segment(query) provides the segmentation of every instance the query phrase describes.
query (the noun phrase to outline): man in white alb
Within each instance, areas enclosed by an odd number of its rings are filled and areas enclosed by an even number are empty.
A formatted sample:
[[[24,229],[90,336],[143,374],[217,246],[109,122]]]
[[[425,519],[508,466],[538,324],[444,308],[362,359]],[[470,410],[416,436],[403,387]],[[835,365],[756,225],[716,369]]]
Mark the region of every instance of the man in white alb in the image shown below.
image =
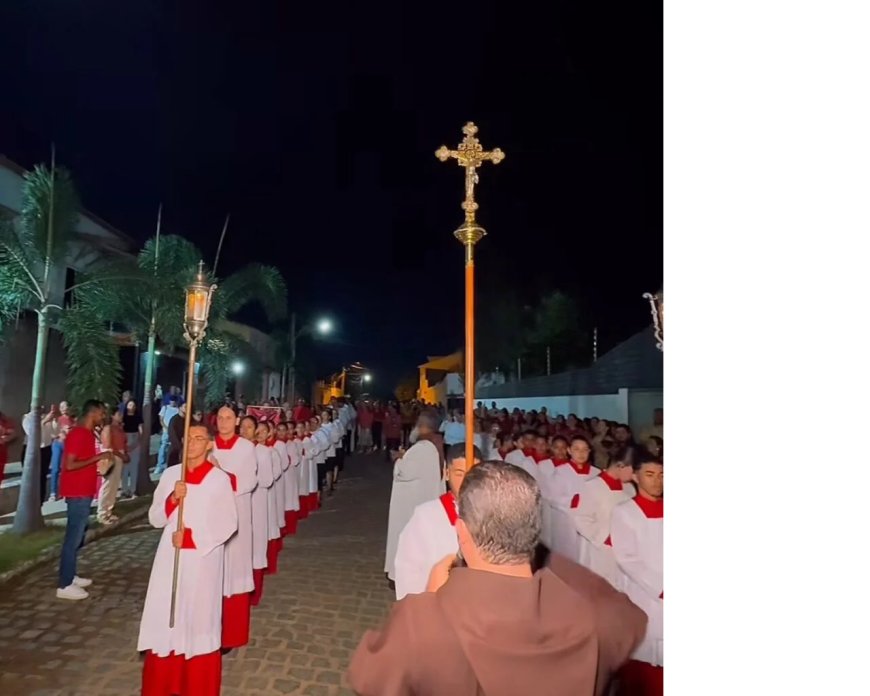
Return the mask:
[[[253,558],[252,493],[257,485],[257,462],[254,444],[236,434],[236,414],[232,408],[223,405],[217,412],[217,434],[212,455],[222,470],[229,474],[235,494],[235,501],[238,523],[238,532],[225,545],[223,625],[222,647],[226,649],[242,647],[248,643],[250,628],[250,605],[251,593],[254,589]]]
[[[156,489],[149,512],[149,520],[152,525],[163,530],[153,563],[140,626],[137,649],[145,652],[141,693],[145,696],[162,696],[177,693],[195,693],[199,696],[219,696],[221,679],[221,653],[224,544],[237,530],[235,496],[228,476],[206,460],[212,445],[207,427],[202,424],[191,424],[187,443],[187,483],[181,483],[181,465],[170,466],[163,473]],[[174,627],[169,627],[175,549],[180,549]],[[184,499],[183,531],[176,532],[180,503]]]
[[[642,451],[634,462],[634,480],[639,490],[633,500],[622,503],[613,510],[611,525],[612,549],[621,574],[621,587],[631,600],[647,614],[648,620],[645,636],[620,675],[624,694],[663,694],[663,460]]]
[[[459,490],[467,470],[465,444],[460,443],[449,446],[446,456],[446,475],[449,491],[438,498],[419,505],[415,509],[410,520],[400,534],[395,559],[395,580],[397,601],[409,594],[425,593],[428,579],[433,567],[448,554],[457,553],[459,548],[455,528]],[[475,465],[483,459],[479,448],[474,447]]]
[[[436,413],[427,410],[421,413],[417,422],[418,438],[415,444],[406,452],[400,451],[391,455],[395,457],[392,488],[388,522],[388,529],[385,562],[385,571],[390,582],[395,580],[395,558],[399,535],[412,516],[414,510],[418,505],[439,498],[445,491],[442,475],[442,454],[436,435],[441,420]]]
[[[264,445],[257,444],[256,439],[257,420],[248,414],[241,419],[239,427],[240,436],[252,443],[257,461],[257,485],[252,494],[253,567],[254,589],[251,595],[251,606],[258,606],[262,596],[265,571],[268,565],[267,551],[270,528],[268,502],[269,490],[274,484],[273,464],[270,449]]]

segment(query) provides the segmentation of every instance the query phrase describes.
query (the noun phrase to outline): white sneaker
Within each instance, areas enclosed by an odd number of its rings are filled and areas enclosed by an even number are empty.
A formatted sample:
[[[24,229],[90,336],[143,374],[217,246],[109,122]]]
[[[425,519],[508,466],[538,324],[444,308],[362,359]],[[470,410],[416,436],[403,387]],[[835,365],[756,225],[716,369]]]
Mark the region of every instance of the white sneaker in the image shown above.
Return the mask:
[[[88,592],[75,584],[72,584],[64,588],[58,588],[56,592],[56,597],[62,599],[71,600],[75,601],[85,599],[89,596]]]
[[[84,588],[88,587],[92,584],[92,580],[87,578],[82,578],[78,576],[75,576],[72,584],[80,588]]]
[[[48,501],[49,503],[53,503],[56,502],[57,499],[55,494],[51,494],[49,497]]]

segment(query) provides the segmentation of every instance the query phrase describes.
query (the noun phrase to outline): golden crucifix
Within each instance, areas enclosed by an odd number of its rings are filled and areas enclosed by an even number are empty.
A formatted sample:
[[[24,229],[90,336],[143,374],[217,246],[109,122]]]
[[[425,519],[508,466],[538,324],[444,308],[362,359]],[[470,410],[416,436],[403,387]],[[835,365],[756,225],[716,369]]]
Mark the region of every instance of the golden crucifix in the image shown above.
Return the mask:
[[[466,256],[466,279],[465,323],[466,335],[465,362],[465,382],[466,466],[470,469],[474,464],[474,393],[475,389],[474,318],[474,246],[486,233],[484,229],[476,223],[476,212],[478,205],[474,197],[474,188],[479,180],[477,170],[483,162],[488,160],[498,165],[506,156],[501,149],[495,148],[491,151],[485,151],[476,136],[478,129],[474,122],[468,122],[462,129],[465,136],[455,151],[443,146],[436,151],[436,157],[443,162],[451,158],[456,159],[458,164],[465,169],[465,199],[461,206],[465,213],[465,221],[453,234],[465,246]]]
[[[456,150],[450,150],[444,145],[435,152],[436,156],[443,162],[451,158],[456,159],[458,164],[466,169],[465,182],[465,199],[461,206],[466,213],[466,223],[473,223],[478,205],[474,198],[474,187],[479,181],[477,170],[483,162],[489,160],[496,164],[500,163],[504,159],[505,155],[501,149],[495,148],[491,151],[484,151],[479,141],[475,136],[478,130],[477,126],[472,122],[468,122],[462,129],[465,137]]]

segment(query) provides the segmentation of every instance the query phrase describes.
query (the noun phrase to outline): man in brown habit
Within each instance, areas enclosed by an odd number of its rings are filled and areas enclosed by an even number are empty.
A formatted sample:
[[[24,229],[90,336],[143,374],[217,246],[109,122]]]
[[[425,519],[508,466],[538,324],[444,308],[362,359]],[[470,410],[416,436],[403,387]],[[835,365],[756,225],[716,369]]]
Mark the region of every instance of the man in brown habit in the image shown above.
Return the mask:
[[[351,686],[361,696],[476,696],[483,694],[490,696],[580,696],[604,693],[611,675],[624,662],[643,636],[647,617],[622,594],[557,558],[546,568],[533,573],[532,562],[541,527],[540,490],[532,477],[521,469],[501,462],[486,462],[470,470],[460,491],[456,527],[463,567],[455,567],[457,558],[447,556],[433,568],[426,593],[408,596],[396,603],[383,629],[365,633],[354,655],[347,675]]]

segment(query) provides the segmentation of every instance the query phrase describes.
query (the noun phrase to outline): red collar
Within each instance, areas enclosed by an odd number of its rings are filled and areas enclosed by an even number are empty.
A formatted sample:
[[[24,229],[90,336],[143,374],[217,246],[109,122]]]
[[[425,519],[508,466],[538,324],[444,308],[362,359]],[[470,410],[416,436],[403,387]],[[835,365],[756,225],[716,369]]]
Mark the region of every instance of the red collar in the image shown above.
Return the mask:
[[[542,462],[550,459],[549,455],[540,455],[534,452],[531,456],[538,465]]]
[[[638,494],[634,499],[634,501],[643,512],[647,518],[654,519],[659,519],[663,518],[663,498],[657,501],[651,501]]]
[[[602,471],[598,478],[604,482],[611,490],[616,491],[623,491],[623,483],[609,475],[606,471]]]
[[[239,437],[236,433],[228,440],[223,440],[221,436],[217,435],[215,438],[215,445],[217,449],[223,450],[227,450],[232,449],[236,442],[238,441]]]
[[[452,491],[440,496],[439,500],[444,508],[451,526],[455,526],[456,521],[458,518],[455,498]]]
[[[209,461],[205,461],[194,469],[186,472],[185,482],[188,484],[196,485],[201,483],[205,477],[214,467]]]
[[[523,454],[528,457],[534,457],[535,451],[531,448],[525,448],[521,450]]]
[[[563,459],[553,458],[552,461],[553,461],[554,467],[559,467],[570,463],[570,459]]]
[[[276,439],[274,438],[270,438],[272,439],[268,439],[265,443],[265,445],[269,447],[273,447],[276,443]]]
[[[577,464],[574,460],[570,460],[569,463],[575,472],[579,475],[589,475],[591,471],[591,464],[587,461],[581,465]]]
[[[498,451],[503,460],[511,450],[506,449],[502,448],[499,448]]]

